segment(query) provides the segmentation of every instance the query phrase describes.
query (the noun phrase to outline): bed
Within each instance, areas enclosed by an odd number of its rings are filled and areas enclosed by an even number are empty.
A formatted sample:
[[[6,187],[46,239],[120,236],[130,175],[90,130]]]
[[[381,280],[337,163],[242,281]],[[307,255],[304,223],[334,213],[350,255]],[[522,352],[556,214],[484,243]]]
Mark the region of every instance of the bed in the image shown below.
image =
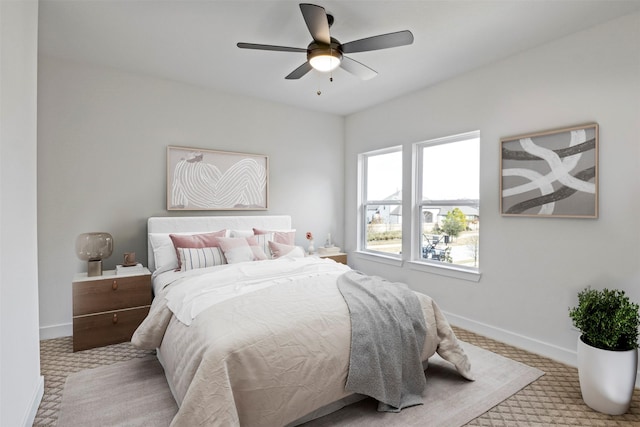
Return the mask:
[[[272,216],[162,217],[148,219],[149,259],[155,297],[149,314],[134,334],[131,342],[139,348],[156,349],[170,388],[179,408],[171,426],[274,426],[297,425],[334,411],[363,398],[360,394],[344,390],[349,374],[352,339],[350,309],[336,284],[348,274],[355,274],[348,266],[330,260],[307,256],[294,245],[295,235],[289,215]],[[462,376],[472,380],[469,361],[450,326],[435,302],[427,295],[415,293],[427,328],[419,358],[425,362],[436,353],[453,364]]]

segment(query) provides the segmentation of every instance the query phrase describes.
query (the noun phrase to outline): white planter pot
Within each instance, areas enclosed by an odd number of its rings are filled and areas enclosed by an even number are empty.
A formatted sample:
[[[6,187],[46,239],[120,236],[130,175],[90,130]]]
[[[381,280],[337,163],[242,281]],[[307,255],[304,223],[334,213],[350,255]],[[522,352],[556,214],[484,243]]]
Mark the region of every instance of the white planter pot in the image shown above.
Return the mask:
[[[611,415],[621,415],[628,411],[634,390],[638,359],[638,350],[620,351],[611,351],[599,349],[585,344],[579,337],[577,349],[578,366],[580,386],[584,402],[594,410]]]

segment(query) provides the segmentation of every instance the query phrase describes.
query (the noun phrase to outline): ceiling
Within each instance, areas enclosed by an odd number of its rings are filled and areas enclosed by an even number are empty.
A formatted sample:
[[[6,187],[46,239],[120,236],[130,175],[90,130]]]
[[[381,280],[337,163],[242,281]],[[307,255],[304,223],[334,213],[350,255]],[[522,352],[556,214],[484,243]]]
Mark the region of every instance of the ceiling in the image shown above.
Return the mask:
[[[356,53],[347,55],[378,71],[377,77],[363,81],[341,69],[334,71],[332,83],[327,75],[314,70],[298,81],[283,78],[306,60],[305,53],[276,52],[240,49],[236,47],[237,41],[306,48],[311,38],[296,1],[142,0],[39,0],[39,49],[42,54],[97,64],[128,71],[147,74],[231,93],[260,98],[316,111],[347,115],[425,87],[608,20],[640,10],[640,0],[617,1],[507,0],[337,1],[313,1],[335,16],[330,34],[343,43],[379,34],[408,29],[415,35],[413,45],[371,52]]]

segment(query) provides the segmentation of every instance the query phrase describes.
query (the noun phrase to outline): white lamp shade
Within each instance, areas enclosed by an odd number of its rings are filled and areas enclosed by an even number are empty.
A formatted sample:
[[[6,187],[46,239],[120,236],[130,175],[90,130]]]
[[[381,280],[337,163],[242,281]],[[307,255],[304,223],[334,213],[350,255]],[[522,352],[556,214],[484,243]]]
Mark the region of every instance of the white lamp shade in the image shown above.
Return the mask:
[[[310,52],[308,55],[308,59],[311,66],[315,69],[322,72],[327,72],[332,71],[339,67],[341,62],[342,55],[338,50],[328,49],[324,50],[320,49]]]

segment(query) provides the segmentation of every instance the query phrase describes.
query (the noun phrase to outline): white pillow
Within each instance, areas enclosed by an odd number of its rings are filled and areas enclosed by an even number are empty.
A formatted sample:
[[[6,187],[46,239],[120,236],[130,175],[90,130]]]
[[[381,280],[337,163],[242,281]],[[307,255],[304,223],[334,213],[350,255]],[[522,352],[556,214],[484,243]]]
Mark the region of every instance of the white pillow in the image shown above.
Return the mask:
[[[303,248],[299,246],[295,246],[292,250],[285,254],[280,257],[283,258],[302,258],[306,257],[306,254]]]
[[[166,271],[178,268],[178,262],[174,246],[169,236],[170,233],[149,233],[149,242],[153,251],[154,256],[155,268],[157,270]]]
[[[255,236],[244,238],[215,238],[222,250],[226,259],[228,264],[251,261],[264,260],[268,259],[267,255],[264,252],[258,245]]]
[[[233,229],[229,231],[229,237],[233,238],[244,237],[249,237],[254,235],[254,233],[253,229],[243,229],[233,230]]]
[[[302,258],[306,256],[304,251],[301,247],[292,245],[288,245],[271,241],[269,241],[268,244],[271,252],[274,259],[279,258],[293,258],[302,257]]]
[[[194,269],[203,268],[226,264],[226,260],[221,249],[218,247],[208,247],[204,248],[176,248],[180,256],[181,264],[181,271],[186,271]]]

